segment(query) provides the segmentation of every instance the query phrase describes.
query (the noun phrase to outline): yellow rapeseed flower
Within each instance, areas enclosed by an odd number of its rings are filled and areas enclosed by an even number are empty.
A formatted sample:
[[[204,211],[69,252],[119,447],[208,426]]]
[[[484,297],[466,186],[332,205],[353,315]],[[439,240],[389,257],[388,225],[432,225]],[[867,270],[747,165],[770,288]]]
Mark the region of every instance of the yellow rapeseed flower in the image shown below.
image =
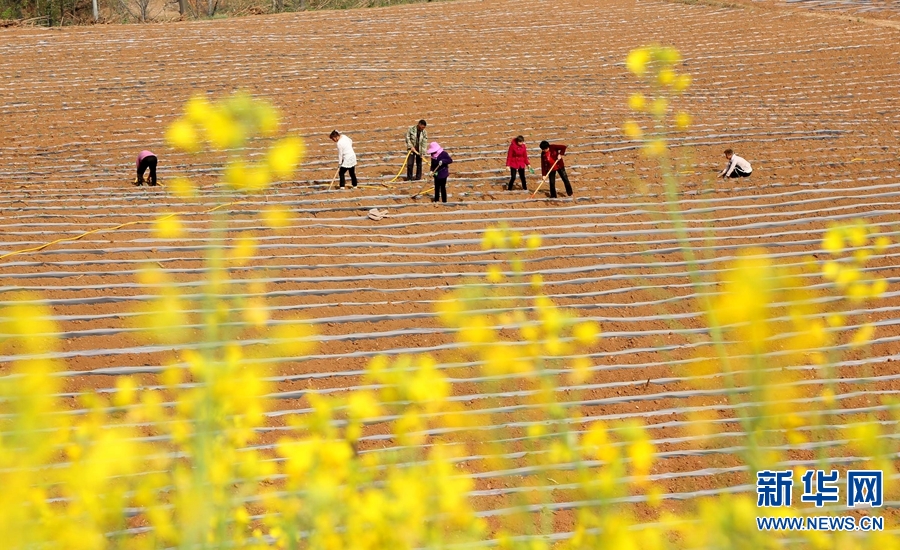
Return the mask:
[[[506,248],[505,243],[505,237],[502,231],[495,227],[489,227],[484,234],[481,245],[483,250],[500,249]]]
[[[257,124],[261,134],[264,136],[271,136],[276,133],[280,124],[280,115],[277,109],[269,103],[264,101],[257,101],[256,118]]]
[[[875,279],[869,287],[869,298],[877,298],[882,296],[887,290],[888,286],[888,282],[884,279]]]
[[[118,379],[116,383],[116,387],[117,391],[113,398],[114,405],[118,407],[124,407],[132,404],[135,402],[136,392],[136,383],[133,377],[129,376],[125,376]]]
[[[197,196],[197,190],[192,181],[188,177],[179,176],[168,182],[166,188],[172,191],[178,198],[191,198]]]
[[[674,82],[676,77],[675,73],[672,69],[668,68],[663,68],[658,72],[657,79],[659,84],[664,86],[668,86]]]
[[[169,240],[180,238],[184,232],[182,224],[179,217],[173,213],[159,218],[155,221],[154,228],[154,233],[157,238]]]
[[[296,322],[285,324],[280,324],[270,330],[269,340],[275,347],[278,352],[280,357],[285,359],[302,357],[311,352],[315,349],[316,343],[314,339],[315,331],[312,325],[308,323]]]
[[[629,71],[638,76],[645,74],[647,64],[650,59],[650,52],[645,48],[638,48],[631,51],[626,58],[626,66]]]
[[[473,344],[478,344],[490,342],[496,340],[495,334],[489,318],[484,315],[473,315],[468,321],[460,330],[458,334],[459,340]]]
[[[846,237],[852,247],[861,247],[866,245],[868,238],[868,232],[865,223],[859,220],[846,228]]]
[[[401,444],[413,446],[420,444],[425,439],[425,426],[420,416],[415,409],[409,409],[394,423],[394,432]]]
[[[838,254],[842,252],[844,248],[844,239],[842,230],[838,227],[832,227],[827,230],[823,239],[823,249],[832,254]]]
[[[260,328],[266,326],[270,318],[268,305],[265,299],[261,297],[254,297],[247,300],[243,313],[244,320],[250,325]]]
[[[835,280],[835,284],[842,289],[861,279],[861,274],[858,268],[854,267],[844,267],[839,271]]]
[[[645,108],[646,104],[646,100],[643,94],[639,93],[635,93],[630,96],[628,102],[630,108],[635,111],[641,111]]]
[[[854,251],[853,256],[854,260],[859,264],[864,264],[872,256],[873,252],[871,249],[865,248],[861,248]]]
[[[220,107],[210,111],[203,123],[203,127],[207,138],[211,146],[216,149],[223,150],[241,146],[245,138],[244,132],[240,125],[230,117],[227,111]]]
[[[494,283],[500,283],[503,279],[503,274],[500,268],[496,266],[490,266],[487,271],[486,278],[489,282]]]
[[[250,234],[243,234],[236,239],[234,248],[231,250],[230,254],[232,263],[239,265],[245,265],[252,260],[253,260],[256,255],[256,251],[257,243],[255,238]]]
[[[641,439],[628,446],[628,455],[632,462],[632,466],[633,470],[637,476],[644,476],[648,474],[653,464],[655,455],[655,447],[644,436]]]
[[[845,292],[847,298],[853,303],[860,303],[871,297],[870,285],[863,282],[854,282],[848,286]]]
[[[380,404],[377,398],[369,391],[354,391],[348,398],[348,415],[352,418],[361,421],[367,421],[378,417],[382,414]]]
[[[665,141],[661,139],[655,139],[646,143],[643,149],[644,154],[650,157],[658,157],[664,155],[667,149]]]
[[[540,235],[533,234],[528,236],[526,240],[526,248],[530,250],[534,250],[540,248],[541,244],[541,239]]]
[[[268,207],[262,211],[262,217],[265,224],[272,229],[283,229],[289,226],[292,221],[293,213],[289,210],[278,207]]]
[[[820,395],[823,402],[828,408],[833,408],[836,402],[834,393],[831,388],[825,388]]]
[[[657,46],[652,49],[653,58],[664,64],[669,65],[677,64],[681,59],[681,55],[676,48],[669,46]]]
[[[672,89],[677,92],[681,92],[685,90],[690,87],[691,81],[691,76],[687,74],[679,74],[674,80],[672,84]]]
[[[268,156],[268,164],[271,171],[276,177],[283,178],[287,178],[291,177],[299,164],[302,160],[305,150],[303,142],[300,138],[294,137],[289,137],[278,141],[270,148]]]
[[[657,117],[663,117],[666,113],[668,109],[668,100],[663,97],[657,97],[651,104],[649,109],[650,113]]]
[[[186,104],[184,110],[187,120],[195,124],[203,124],[214,110],[207,98],[201,95],[194,95]]]
[[[573,360],[571,366],[571,372],[569,376],[571,383],[578,385],[587,382],[591,376],[591,371],[593,364],[589,358],[585,357],[578,357]]]
[[[691,126],[692,122],[692,118],[690,114],[683,111],[681,111],[676,114],[675,119],[675,124],[677,128],[683,130],[687,129]]]
[[[181,118],[171,123],[167,130],[165,138],[167,143],[172,147],[189,152],[195,152],[199,150],[201,145],[199,136],[194,125],[186,119]]]
[[[590,345],[596,342],[601,333],[600,327],[598,323],[591,321],[587,321],[576,324],[573,330],[573,334],[578,342],[583,345]]]
[[[626,121],[623,126],[623,133],[629,138],[635,140],[640,140],[643,135],[641,128],[637,122],[633,121]]]
[[[161,378],[163,384],[169,387],[175,387],[182,383],[184,378],[184,369],[175,365],[168,365],[163,371]]]
[[[850,344],[854,347],[860,347],[870,342],[875,332],[875,326],[871,323],[867,323],[860,327],[851,340]]]

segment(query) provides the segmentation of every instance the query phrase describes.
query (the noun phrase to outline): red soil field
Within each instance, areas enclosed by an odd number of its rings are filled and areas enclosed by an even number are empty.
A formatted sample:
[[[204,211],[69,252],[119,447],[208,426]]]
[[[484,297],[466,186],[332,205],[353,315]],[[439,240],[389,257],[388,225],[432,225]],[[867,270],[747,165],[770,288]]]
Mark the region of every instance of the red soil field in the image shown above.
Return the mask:
[[[135,273],[146,262],[158,262],[187,286],[200,279],[210,208],[226,202],[233,231],[250,230],[262,241],[258,256],[235,279],[263,281],[276,318],[299,316],[315,321],[322,341],[314,357],[279,367],[277,429],[281,415],[307,407],[301,393],[309,389],[335,391],[355,386],[369,357],[417,351],[435,352],[454,377],[456,399],[470,402],[477,388],[454,363],[454,335],[440,326],[433,310],[445,293],[503,262],[503,255],[480,249],[483,229],[500,221],[525,234],[541,233],[544,245],[528,257],[525,270],[542,275],[553,300],[601,323],[605,335],[590,353],[595,375],[578,389],[586,417],[638,418],[647,423],[662,454],[654,471],[673,495],[740,488],[747,480],[729,451],[711,451],[683,433],[687,408],[706,407],[730,418],[730,406],[722,393],[698,397],[676,362],[691,358],[707,339],[672,225],[666,218],[659,171],[619,129],[630,115],[626,99],[642,86],[623,66],[628,50],[654,41],[678,47],[694,83],[676,104],[695,118],[691,131],[671,135],[674,151],[690,151],[696,167],[685,172],[678,204],[685,212],[692,239],[705,249],[704,273],[722,270],[742,247],[763,246],[785,263],[798,264],[811,255],[822,263],[821,236],[829,223],[864,217],[896,243],[871,261],[872,272],[892,283],[884,299],[854,316],[853,323],[878,322],[875,342],[867,353],[849,352],[837,369],[846,412],[870,408],[869,396],[898,393],[898,267],[900,31],[894,26],[763,3],[742,7],[662,2],[560,0],[556,2],[459,1],[360,11],[320,12],[153,25],[0,30],[0,161],[1,254],[167,212],[186,212],[187,236],[176,243],[156,240],[149,224],[103,232],[1,260],[4,300],[16,289],[35,290],[48,299],[64,334],[60,353],[69,365],[68,392],[113,386],[115,375],[138,372],[149,387],[169,349],[136,338],[128,314],[153,294],[136,282]],[[222,158],[179,153],[164,145],[164,131],[194,93],[221,98],[239,87],[270,100],[282,110],[285,131],[305,137],[309,154],[295,180],[278,182],[262,196],[243,197],[217,184]],[[557,200],[506,189],[506,145],[518,134],[524,134],[535,165],[538,141],[569,144],[568,169],[576,195]],[[447,205],[431,204],[429,193],[409,198],[429,181],[386,184],[404,161],[403,131],[420,118],[428,119],[428,133],[453,155]],[[132,188],[134,157],[145,147],[159,154],[161,183],[178,174],[189,174],[203,185],[200,199],[185,202],[162,188]],[[329,133],[334,127],[353,138],[363,188],[350,191],[327,190],[337,161]],[[753,176],[737,181],[714,180],[728,146],[753,163]],[[297,214],[287,234],[268,232],[255,218],[261,208],[281,204]],[[489,497],[516,480],[487,473],[478,487]],[[873,378],[862,397],[853,393],[862,375]],[[376,206],[390,215],[378,223],[365,217]],[[649,185],[648,195],[635,190],[633,175]],[[822,387],[813,383],[807,393],[816,397]]]

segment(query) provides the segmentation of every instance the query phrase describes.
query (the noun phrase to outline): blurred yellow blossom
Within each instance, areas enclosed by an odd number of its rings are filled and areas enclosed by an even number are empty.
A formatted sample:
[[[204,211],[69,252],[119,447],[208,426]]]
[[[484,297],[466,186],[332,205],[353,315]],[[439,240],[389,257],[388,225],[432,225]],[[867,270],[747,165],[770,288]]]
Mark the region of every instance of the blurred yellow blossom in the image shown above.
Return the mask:
[[[155,223],[154,231],[157,238],[169,240],[180,238],[184,232],[183,226],[178,215],[174,214],[169,214],[157,219]]]

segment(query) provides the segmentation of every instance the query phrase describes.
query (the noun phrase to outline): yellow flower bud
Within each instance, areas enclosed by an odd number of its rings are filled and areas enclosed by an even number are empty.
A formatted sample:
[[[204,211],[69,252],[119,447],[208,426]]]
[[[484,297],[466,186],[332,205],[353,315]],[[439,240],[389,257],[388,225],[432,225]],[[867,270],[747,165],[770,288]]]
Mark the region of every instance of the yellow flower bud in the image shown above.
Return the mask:
[[[642,138],[643,134],[641,129],[637,122],[631,121],[627,121],[623,126],[623,131],[625,135],[631,139],[635,140],[639,140]]]
[[[639,76],[643,75],[646,70],[646,65],[650,57],[649,53],[646,48],[639,48],[631,51],[626,58],[626,66],[628,70],[634,74]]]
[[[175,148],[190,152],[198,151],[200,147],[199,136],[193,124],[188,120],[181,118],[172,123],[167,130],[165,139],[168,144]]]
[[[304,152],[304,146],[302,140],[295,137],[291,137],[280,140],[269,149],[268,160],[269,167],[276,177],[287,178],[291,176],[302,159]]]
[[[843,251],[844,247],[844,241],[843,234],[840,228],[836,227],[832,227],[827,230],[823,239],[823,244],[822,242],[823,249],[834,255]]]
[[[654,59],[668,65],[672,65],[677,63],[682,59],[677,49],[669,46],[659,47],[654,49],[653,54]]]
[[[269,227],[273,229],[282,229],[289,226],[291,222],[292,213],[288,210],[276,207],[270,207],[263,211],[262,215],[264,223]]]
[[[171,190],[178,198],[189,198],[197,196],[197,191],[192,181],[186,177],[180,176],[175,178],[170,182],[168,183],[167,188]]]
[[[859,347],[864,345],[871,341],[875,331],[874,324],[869,323],[862,326],[854,335],[850,343],[854,347]]]
[[[658,83],[664,86],[667,86],[673,83],[676,77],[675,73],[672,69],[668,68],[664,68],[659,71],[657,77]]]
[[[886,236],[880,236],[875,239],[874,246],[875,252],[879,253],[883,253],[890,245],[890,239]]]
[[[186,118],[193,123],[198,124],[203,124],[213,110],[211,105],[207,99],[201,95],[196,95],[189,100],[184,109]]]
[[[872,298],[876,298],[882,296],[887,289],[889,283],[884,279],[878,279],[873,281],[869,289],[869,296]]]
[[[654,116],[659,117],[663,117],[668,109],[668,102],[664,97],[659,97],[654,100],[651,105],[649,110]]]
[[[641,111],[645,108],[646,104],[646,100],[643,94],[639,93],[634,93],[629,98],[629,106],[632,110],[637,111]]]
[[[666,149],[666,145],[664,141],[660,139],[656,139],[649,142],[645,145],[644,150],[644,154],[650,157],[656,157],[661,156],[665,153]]]
[[[171,214],[162,217],[156,220],[154,228],[155,237],[162,239],[176,239],[182,236],[183,232],[183,228],[180,220],[177,215]]]
[[[685,90],[690,87],[691,81],[691,76],[687,74],[679,74],[674,80],[672,84],[672,88],[677,92],[681,92]]]

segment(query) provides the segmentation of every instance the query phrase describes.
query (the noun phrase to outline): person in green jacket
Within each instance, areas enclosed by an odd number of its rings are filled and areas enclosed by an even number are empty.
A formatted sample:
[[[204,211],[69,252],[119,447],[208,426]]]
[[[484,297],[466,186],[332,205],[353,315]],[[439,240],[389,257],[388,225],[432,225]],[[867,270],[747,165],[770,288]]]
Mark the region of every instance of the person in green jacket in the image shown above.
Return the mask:
[[[415,161],[416,167],[416,173],[415,180],[422,180],[422,156],[427,147],[428,142],[426,128],[427,125],[425,120],[419,120],[417,124],[410,127],[406,133],[406,146],[408,150],[407,157],[407,174],[406,181],[413,181],[413,164]]]

